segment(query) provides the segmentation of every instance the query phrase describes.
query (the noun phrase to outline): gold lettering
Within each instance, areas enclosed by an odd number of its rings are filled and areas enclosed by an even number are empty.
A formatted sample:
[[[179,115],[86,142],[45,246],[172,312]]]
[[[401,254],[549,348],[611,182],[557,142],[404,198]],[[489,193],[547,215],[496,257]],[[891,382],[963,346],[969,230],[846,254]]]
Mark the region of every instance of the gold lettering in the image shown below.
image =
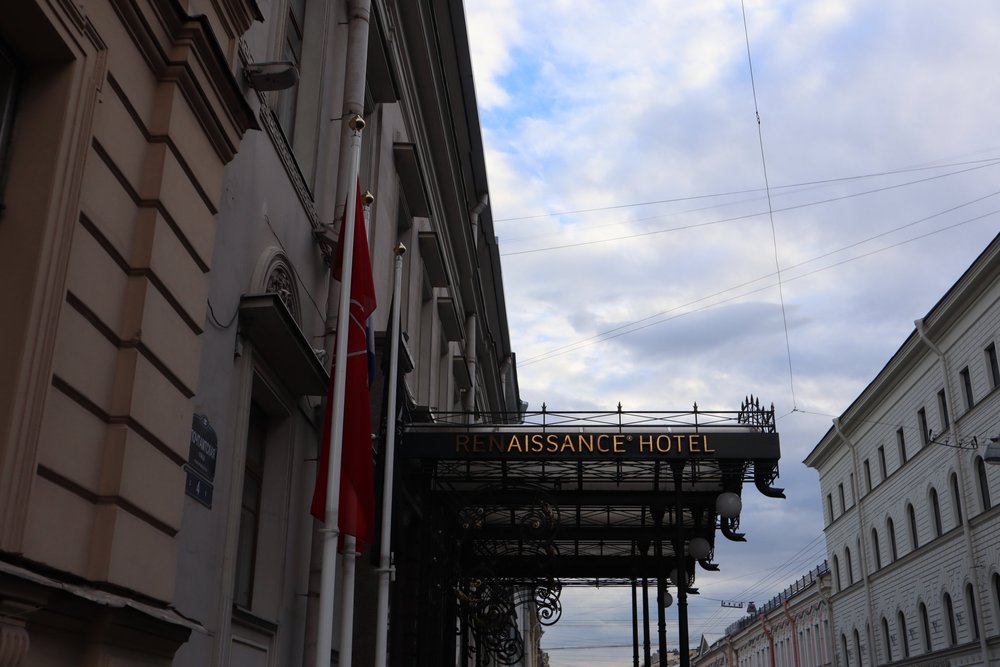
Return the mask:
[[[579,453],[583,453],[584,449],[591,453],[594,451],[593,435],[587,436],[580,434],[578,438]]]
[[[457,452],[463,451],[467,453],[469,452],[469,436],[461,434],[456,436],[455,448]]]
[[[683,453],[684,435],[674,435],[673,438],[675,442],[677,449],[677,453],[679,454]]]
[[[531,440],[532,446],[531,451],[536,452],[542,452],[545,445],[545,440],[543,434],[531,434]]]
[[[525,435],[525,441],[523,444],[519,441],[518,437],[515,433],[514,435],[512,435],[507,448],[507,452],[517,451],[521,453],[525,453],[527,446],[527,435]]]
[[[506,451],[501,440],[498,436],[490,434],[489,439],[489,443],[488,450],[492,452],[493,451],[502,452]]]
[[[574,453],[576,450],[574,441],[571,435],[567,434],[564,438],[563,443],[559,451],[562,453],[568,449],[570,453]]]
[[[615,434],[613,437],[613,449],[615,453],[625,453],[624,448],[624,434]]]
[[[716,450],[709,447],[708,437],[707,434],[702,436],[703,437],[704,449],[705,453],[715,453]]]
[[[702,453],[702,450],[700,448],[700,436],[697,434],[691,434],[688,438],[688,445],[689,453]]]
[[[603,443],[609,436],[605,434],[600,434],[597,439],[597,448],[600,453],[609,453],[609,449]]]
[[[483,439],[481,435],[478,434],[473,436],[473,452],[485,452],[484,446]]]
[[[639,435],[639,452],[641,453],[645,451],[647,447],[651,454],[653,450],[653,437],[649,436]]]
[[[669,435],[659,435],[656,439],[656,447],[658,452],[663,453],[668,453],[672,450],[672,445],[671,440]],[[666,440],[666,447],[664,448],[661,444],[662,440]]]

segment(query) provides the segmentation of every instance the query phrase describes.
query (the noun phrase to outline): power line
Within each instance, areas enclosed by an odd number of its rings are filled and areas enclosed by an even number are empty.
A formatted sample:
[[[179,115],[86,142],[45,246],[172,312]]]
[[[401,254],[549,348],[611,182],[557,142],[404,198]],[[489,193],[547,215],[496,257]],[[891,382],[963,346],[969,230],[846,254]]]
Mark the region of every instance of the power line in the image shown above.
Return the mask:
[[[657,319],[676,311],[753,284],[771,277],[774,273],[763,275],[649,316],[619,326],[594,335],[521,360],[518,365],[522,367],[550,359],[601,342],[609,340],[675,319],[683,315],[690,314],[746,296],[760,292],[774,286],[773,283],[711,304],[664,319]],[[958,209],[1000,194],[998,191],[911,222],[787,267],[786,271],[803,266],[818,260],[863,244]],[[923,234],[808,272],[794,276],[788,280],[793,281],[912,242],[970,223],[1000,212],[995,210],[927,233]],[[634,326],[654,319],[658,320],[642,326]]]
[[[792,406],[796,408],[796,402],[794,376],[786,309],[783,291],[782,277],[777,244],[771,193],[768,176],[761,122],[755,84],[745,8],[743,0],[741,0],[741,6],[749,71],[750,75],[757,126],[762,169],[765,186],[774,257],[778,282],[777,282],[784,332]]]
[[[752,213],[675,227],[655,230],[629,235],[525,250],[501,253],[501,257],[515,256],[611,242],[639,238],[654,235],[703,227],[724,223],[748,219],[765,215],[768,211],[760,211]],[[989,163],[915,180],[829,198],[774,209],[773,212],[778,213],[801,209],[914,185],[969,172],[993,166],[1000,164],[1000,160],[994,160]],[[655,216],[647,219],[656,219],[664,216]],[[638,222],[646,219],[640,219],[627,222]]]
[[[762,187],[722,192],[678,197],[641,202],[636,202],[598,207],[553,212],[495,219],[494,222],[505,222],[543,218],[639,207],[704,199],[718,198],[742,194],[761,192]],[[983,158],[983,159],[897,169],[824,179],[772,186],[772,190],[799,188],[894,175],[960,166],[997,162],[1000,157]]]

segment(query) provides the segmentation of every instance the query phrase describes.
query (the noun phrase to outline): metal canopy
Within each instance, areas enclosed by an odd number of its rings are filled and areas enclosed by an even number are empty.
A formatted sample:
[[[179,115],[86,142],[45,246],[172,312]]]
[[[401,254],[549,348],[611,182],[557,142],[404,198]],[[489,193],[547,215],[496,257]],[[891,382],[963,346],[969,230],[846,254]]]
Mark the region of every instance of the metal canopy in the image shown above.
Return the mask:
[[[783,497],[781,490],[772,488],[780,455],[773,409],[761,409],[758,402],[747,400],[739,411],[642,412],[540,412],[512,415],[435,414],[433,423],[410,423],[403,428],[398,449],[400,457],[413,460],[429,484],[425,488],[449,516],[453,531],[461,535],[462,552],[457,565],[467,576],[490,577],[528,584],[539,579],[558,579],[562,585],[625,584],[636,578],[661,576],[677,566],[678,552],[687,554],[689,541],[701,536],[714,548],[717,529],[739,541],[738,519],[722,519],[716,511],[715,500],[724,490],[740,494],[745,481],[752,483],[767,496]],[[683,559],[690,587],[697,572],[692,558]],[[659,543],[663,557],[654,559],[652,545]],[[709,555],[702,566],[716,570]]]

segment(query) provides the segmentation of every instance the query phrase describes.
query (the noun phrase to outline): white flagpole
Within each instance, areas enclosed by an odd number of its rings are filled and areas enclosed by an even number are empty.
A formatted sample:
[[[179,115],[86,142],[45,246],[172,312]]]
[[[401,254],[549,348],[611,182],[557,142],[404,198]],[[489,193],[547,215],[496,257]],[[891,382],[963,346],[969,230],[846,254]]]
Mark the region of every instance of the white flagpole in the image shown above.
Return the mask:
[[[364,127],[364,120],[357,114],[349,122],[353,132],[349,149],[352,153],[352,172],[355,176],[348,191],[344,211],[343,237],[341,244],[343,256],[334,363],[334,386],[331,409],[332,418],[327,475],[327,485],[324,527],[320,529],[323,543],[315,667],[329,667],[331,658],[339,528],[339,498],[343,437],[344,405],[346,382],[348,331],[350,324],[350,302],[357,193],[356,179],[360,161],[361,131]],[[342,613],[353,613],[353,609],[343,609]]]
[[[378,572],[377,619],[374,667],[387,667],[388,605],[390,580],[394,569],[391,563],[391,536],[396,418],[400,327],[402,258],[407,250],[401,242],[394,249],[395,258],[394,263],[393,307],[389,338],[390,350],[390,362],[386,419],[387,423],[384,457],[384,470],[382,508],[382,521],[380,537],[380,561]]]
[[[341,628],[338,664],[347,667],[352,666],[353,640],[353,624],[355,589],[355,577],[357,550],[355,536],[345,534],[344,541],[342,594],[341,605]]]

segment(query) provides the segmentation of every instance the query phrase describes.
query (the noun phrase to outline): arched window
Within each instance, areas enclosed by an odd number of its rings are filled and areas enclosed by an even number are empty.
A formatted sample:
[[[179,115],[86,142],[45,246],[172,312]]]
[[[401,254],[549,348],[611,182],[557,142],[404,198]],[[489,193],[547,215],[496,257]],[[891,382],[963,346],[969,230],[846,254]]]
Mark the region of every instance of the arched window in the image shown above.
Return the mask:
[[[884,616],[881,620],[883,639],[883,644],[885,648],[887,662],[891,662],[893,660],[888,621]]]
[[[946,593],[943,599],[945,618],[947,625],[947,638],[949,646],[954,646],[957,642],[957,635],[953,604],[950,595]]]
[[[919,612],[923,637],[924,652],[929,653],[932,649],[930,624],[927,609],[925,604],[922,601],[919,606]]]
[[[852,561],[851,554],[849,547],[845,547],[845,557],[848,581],[848,585],[852,585],[854,582]]]
[[[847,638],[845,634],[842,634],[841,637],[842,648],[842,652],[844,659],[844,664],[848,666],[851,664]]]
[[[931,488],[929,496],[929,500],[931,509],[935,537],[939,537],[943,534],[943,529],[938,495],[935,489]]]
[[[991,502],[988,477],[984,461],[981,457],[977,457],[975,463],[979,487],[980,497],[983,511],[989,510],[992,506]]]
[[[903,657],[909,657],[910,653],[905,615],[900,609],[897,616],[897,621],[898,631],[900,635],[903,653]]]
[[[834,580],[834,587],[838,592],[842,589],[839,566],[839,562],[838,558],[835,554],[833,557],[832,567]]]
[[[976,601],[973,587],[971,583],[967,583],[965,588],[966,608],[970,624],[971,639],[975,640],[979,640],[979,627],[978,616],[976,610]]]
[[[958,477],[956,473],[952,473],[950,477],[950,483],[952,495],[952,501],[954,508],[954,514],[956,525],[961,525],[963,521],[961,502],[961,497],[958,480]]]
[[[890,548],[890,562],[895,562],[898,558],[898,553],[893,519],[888,518],[886,524]]]
[[[862,656],[862,650],[860,642],[860,637],[859,633],[856,628],[853,633],[855,652],[857,660],[857,664],[861,666],[864,662]]]
[[[872,527],[871,532],[871,537],[873,553],[875,564],[875,568],[876,570],[881,568],[881,560],[879,540],[876,528]]]
[[[912,504],[907,504],[906,511],[909,525],[910,535],[911,549],[916,550],[919,546],[915,511]]]

